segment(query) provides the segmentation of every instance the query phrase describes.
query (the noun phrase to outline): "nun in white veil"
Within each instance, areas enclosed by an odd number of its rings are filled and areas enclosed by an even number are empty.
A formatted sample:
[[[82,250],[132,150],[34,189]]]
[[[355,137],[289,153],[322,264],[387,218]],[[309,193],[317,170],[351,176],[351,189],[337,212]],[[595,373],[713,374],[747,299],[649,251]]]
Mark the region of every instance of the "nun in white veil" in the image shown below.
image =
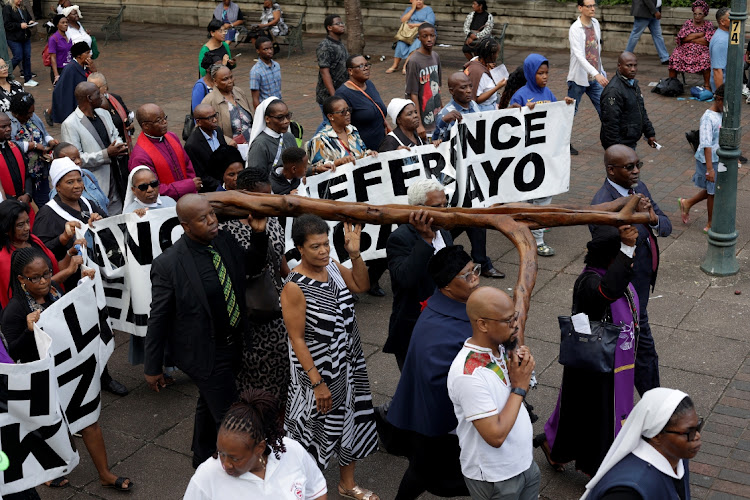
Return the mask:
[[[698,418],[693,403],[685,392],[664,388],[655,388],[645,393],[639,403],[635,406],[604,459],[596,474],[587,485],[581,500],[605,500],[609,498],[649,500],[690,500],[690,491],[688,461],[696,455],[701,445],[700,431],[704,421]]]
[[[145,213],[145,209],[156,209],[176,206],[176,201],[167,196],[163,196],[159,194],[159,181],[155,173],[148,166],[142,165],[134,168],[129,175],[124,204],[123,214],[135,212],[142,217]]]
[[[246,166],[266,169],[269,174],[273,171],[282,167],[281,155],[284,150],[290,147],[296,147],[296,140],[294,136],[289,130],[292,116],[286,104],[279,98],[271,96],[261,102],[256,109],[253,124],[250,135]]]

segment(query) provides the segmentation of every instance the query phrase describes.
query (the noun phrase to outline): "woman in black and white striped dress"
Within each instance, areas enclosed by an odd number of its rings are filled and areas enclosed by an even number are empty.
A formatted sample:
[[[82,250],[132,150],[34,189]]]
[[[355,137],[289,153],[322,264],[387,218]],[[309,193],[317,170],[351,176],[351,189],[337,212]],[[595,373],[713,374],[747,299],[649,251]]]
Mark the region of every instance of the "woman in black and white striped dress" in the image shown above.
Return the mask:
[[[345,247],[352,261],[352,270],[329,258],[330,248],[327,223],[319,217],[307,214],[296,219],[292,229],[292,238],[301,255],[301,263],[291,271],[281,294],[282,313],[290,339],[291,376],[288,394],[285,424],[288,434],[303,445],[323,470],[332,458],[338,456],[340,471],[339,494],[348,498],[378,500],[377,495],[356,485],[354,478],[355,463],[376,451],[378,440],[365,361],[354,311],[353,293],[369,291],[369,281],[367,269],[360,255],[360,241],[361,227],[345,224]]]

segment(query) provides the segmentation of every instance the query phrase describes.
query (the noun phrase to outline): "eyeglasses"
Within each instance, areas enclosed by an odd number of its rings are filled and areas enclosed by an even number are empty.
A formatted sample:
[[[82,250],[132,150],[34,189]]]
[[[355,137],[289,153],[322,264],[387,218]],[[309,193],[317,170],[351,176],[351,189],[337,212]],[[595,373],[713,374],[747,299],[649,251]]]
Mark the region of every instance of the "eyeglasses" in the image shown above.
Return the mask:
[[[344,115],[349,114],[352,112],[352,108],[348,107],[346,108],[341,109],[343,110],[336,111],[332,111],[331,114],[337,114]]]
[[[337,22],[332,24],[334,26],[345,26],[345,23],[343,22]]]
[[[687,437],[687,441],[690,442],[694,440],[697,433],[701,432],[704,424],[704,419],[700,418],[696,427],[689,428],[687,432],[682,432],[666,430],[663,430],[662,433],[665,433],[679,435],[683,435]]]
[[[161,182],[157,179],[152,181],[148,183],[143,183],[136,186],[139,190],[144,192],[148,190],[149,187],[154,188],[158,188]]]
[[[495,321],[499,323],[505,323],[509,326],[519,317],[519,313],[515,311],[515,314],[510,318],[506,320],[503,320],[492,318],[481,317],[481,319],[488,321]]]
[[[289,112],[291,113],[280,115],[269,115],[269,118],[272,118],[279,121],[283,121],[287,120],[291,121],[292,117],[293,117],[293,113]]]
[[[348,69],[357,69],[362,70],[371,68],[372,64],[370,63],[364,63],[362,64],[348,67],[350,68]]]
[[[43,280],[47,281],[51,279],[52,273],[49,269],[43,275],[39,276],[30,277],[24,276],[20,276],[24,279],[34,284],[38,284],[39,283]]]
[[[479,275],[481,271],[481,264],[475,264],[475,266],[470,270],[457,276],[457,278],[461,278],[468,282],[470,282],[473,277],[479,276]]]
[[[218,113],[214,113],[214,114],[208,116],[202,117],[195,117],[196,120],[207,120],[212,121],[216,119],[217,119]],[[166,120],[166,115],[165,117],[165,122]]]
[[[582,7],[592,9],[590,8],[594,8],[596,7],[596,3],[587,5],[586,4],[582,5]]]
[[[146,120],[141,123],[166,123],[168,118],[167,115],[162,116],[164,117],[160,117],[154,120]]]
[[[0,65],[0,70],[6,70],[10,67],[6,64],[4,65]]]
[[[642,161],[639,161],[635,163],[631,163],[624,165],[619,165],[609,164],[606,166],[611,167],[617,167],[622,168],[628,171],[633,171],[636,167],[640,170],[642,169],[643,165],[644,165]]]

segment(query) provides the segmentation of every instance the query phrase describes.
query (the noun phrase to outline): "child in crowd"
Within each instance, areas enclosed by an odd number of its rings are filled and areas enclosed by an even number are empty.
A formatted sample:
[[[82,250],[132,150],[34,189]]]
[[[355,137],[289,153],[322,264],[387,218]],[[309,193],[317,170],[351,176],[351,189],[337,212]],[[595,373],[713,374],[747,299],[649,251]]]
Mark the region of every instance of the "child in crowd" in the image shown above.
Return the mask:
[[[509,107],[520,108],[526,105],[531,111],[536,104],[554,102],[558,101],[547,85],[549,70],[549,62],[543,55],[531,53],[525,60],[523,65],[526,84],[517,91],[511,98]],[[537,255],[542,256],[555,256],[555,250],[544,242],[544,233],[546,229],[539,229],[532,230],[537,246]],[[540,206],[550,205],[552,197],[545,197],[529,200],[529,203]],[[566,96],[564,101],[568,104],[574,104],[574,99]]]
[[[252,68],[250,72],[250,86],[254,108],[257,108],[262,101],[269,97],[274,96],[282,100],[281,89],[281,72],[279,63],[273,60],[274,52],[273,43],[269,38],[260,36],[256,41],[255,45],[258,55],[258,61]]]
[[[705,111],[700,120],[699,146],[694,156],[696,160],[695,174],[693,176],[693,181],[696,187],[700,188],[699,192],[689,199],[678,198],[678,204],[681,214],[682,222],[686,225],[689,221],[689,213],[692,206],[704,200],[707,200],[708,220],[703,232],[707,233],[711,227],[717,166],[720,165],[717,153],[719,146],[719,133],[722,122],[723,101],[724,95],[724,85],[722,84],[716,89],[711,107]]]
[[[270,177],[272,193],[281,195],[292,194],[299,194],[298,189],[301,183],[301,179],[307,174],[309,159],[304,149],[297,147],[292,147],[283,151],[281,155],[282,166],[277,168],[271,172]],[[301,191],[304,191],[304,186]]]
[[[420,116],[421,122],[416,132],[421,138],[426,139],[427,135],[435,129],[435,120],[442,106],[440,91],[442,83],[441,63],[439,55],[432,51],[436,41],[435,26],[429,23],[424,23],[419,26],[418,37],[421,43],[421,47],[411,54],[407,68],[405,93],[414,103]]]

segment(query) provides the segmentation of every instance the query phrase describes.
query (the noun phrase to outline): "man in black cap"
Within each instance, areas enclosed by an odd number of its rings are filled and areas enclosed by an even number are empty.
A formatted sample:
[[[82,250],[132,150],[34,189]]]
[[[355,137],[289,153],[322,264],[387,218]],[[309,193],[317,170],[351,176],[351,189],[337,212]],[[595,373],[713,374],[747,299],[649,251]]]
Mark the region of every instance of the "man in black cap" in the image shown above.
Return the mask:
[[[395,429],[385,423],[380,427],[387,447],[389,433],[407,443],[409,466],[402,479],[397,499],[416,499],[425,491],[440,496],[467,496],[468,492],[461,471],[459,459],[459,442],[454,432],[457,422],[447,388],[447,377],[451,364],[467,338],[472,336],[472,328],[466,313],[466,302],[474,290],[479,286],[480,264],[475,264],[460,244],[440,249],[427,263],[427,272],[437,288],[429,298],[414,328],[397,390],[387,412],[387,420]]]
[[[75,97],[75,89],[78,84],[82,82],[86,82],[88,75],[95,71],[91,57],[91,50],[86,42],[82,41],[74,44],[71,48],[71,57],[74,59],[64,67],[57,82],[53,91],[53,97],[51,121],[55,123],[61,123],[77,108],[77,101]]]

